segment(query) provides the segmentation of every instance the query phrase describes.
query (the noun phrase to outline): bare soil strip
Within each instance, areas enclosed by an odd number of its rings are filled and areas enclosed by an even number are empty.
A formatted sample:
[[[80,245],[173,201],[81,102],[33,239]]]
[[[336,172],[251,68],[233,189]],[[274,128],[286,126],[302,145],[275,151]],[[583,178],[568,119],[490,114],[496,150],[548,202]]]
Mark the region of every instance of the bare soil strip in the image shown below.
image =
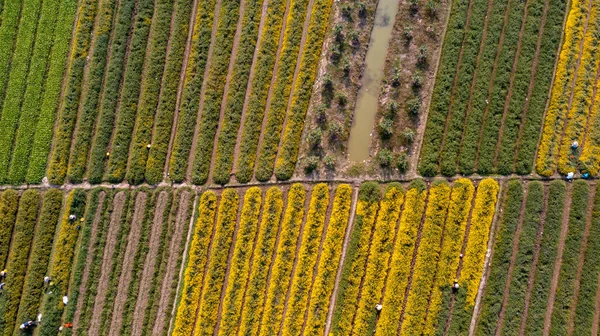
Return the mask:
[[[123,262],[122,270],[119,279],[118,289],[115,299],[115,304],[113,310],[113,317],[109,331],[110,336],[117,336],[121,328],[123,315],[124,303],[126,301],[132,276],[132,270],[137,248],[140,238],[142,222],[143,222],[147,198],[147,194],[142,192],[137,195],[134,212],[132,220],[131,229],[129,233],[127,246],[125,252],[125,258]]]
[[[164,328],[165,324],[170,322],[165,320],[169,298],[171,294],[171,283],[177,271],[177,262],[179,257],[178,253],[178,248],[183,243],[182,238],[183,231],[185,228],[187,213],[191,196],[188,192],[181,193],[178,212],[176,218],[174,234],[169,246],[169,253],[165,275],[162,281],[160,292],[159,306],[156,320],[152,331],[152,335],[161,335]],[[184,266],[183,261],[179,272],[181,280],[181,276]],[[189,231],[188,237],[189,239],[192,230]],[[173,311],[177,308],[174,304]],[[171,314],[171,323],[173,315],[175,314]],[[191,220],[193,224],[193,215]]]
[[[86,257],[86,262],[83,274],[81,283],[79,289],[79,294],[77,302],[77,308],[74,315],[73,322],[74,326],[79,326],[79,321],[81,317],[81,312],[83,307],[83,303],[87,289],[87,284],[89,277],[90,267],[93,261],[94,254],[93,249],[95,245],[98,238],[97,234],[100,221],[102,217],[103,209],[104,202],[106,194],[105,192],[100,192],[98,200],[98,205],[95,213],[94,218],[92,225],[91,235],[88,247],[88,253]]]
[[[590,333],[594,336],[598,335],[599,324],[600,320],[600,276],[599,274],[598,281],[596,297],[596,301],[594,313],[594,317],[592,327],[592,333]]]
[[[568,229],[570,209],[571,207],[572,191],[572,187],[568,185],[565,197],[565,202],[563,211],[561,231],[559,239],[559,243],[557,251],[557,258],[555,264],[549,295],[548,303],[544,320],[543,336],[548,336],[550,331],[551,319],[554,306],[560,271],[565,244],[566,237]]]
[[[114,255],[117,236],[119,230],[126,197],[125,192],[120,192],[114,197],[113,210],[109,226],[107,237],[107,242],[104,251],[97,292],[95,300],[88,335],[96,335],[98,334],[101,321],[102,310],[106,299],[113,256]]]
[[[152,223],[151,234],[149,242],[149,249],[145,259],[138,296],[134,312],[132,323],[132,335],[141,335],[143,327],[145,309],[148,303],[149,296],[152,283],[155,266],[157,260],[156,256],[160,245],[161,232],[163,228],[164,213],[167,205],[168,194],[165,190],[159,194]]]

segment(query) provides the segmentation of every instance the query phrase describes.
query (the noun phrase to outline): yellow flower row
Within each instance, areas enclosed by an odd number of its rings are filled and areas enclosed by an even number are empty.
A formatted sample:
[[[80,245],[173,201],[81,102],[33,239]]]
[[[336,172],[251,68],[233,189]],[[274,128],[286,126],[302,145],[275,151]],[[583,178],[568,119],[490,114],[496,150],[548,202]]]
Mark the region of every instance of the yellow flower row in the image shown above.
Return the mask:
[[[418,231],[421,224],[427,193],[426,189],[420,190],[420,188],[412,188],[407,191],[405,201],[405,205],[403,210],[392,256],[390,269],[387,281],[386,289],[383,299],[383,307],[376,331],[375,335],[395,335],[400,327],[399,323],[409,276]]]
[[[597,176],[600,171],[600,132],[594,131],[600,129],[600,94],[596,94],[593,106],[590,112],[588,130],[585,140],[582,147],[582,153],[579,159],[579,165],[583,172],[586,172],[593,176]]]
[[[316,278],[313,285],[308,308],[308,316],[306,324],[305,334],[310,335],[324,334],[326,320],[329,310],[330,299],[332,295],[343,246],[345,234],[350,214],[350,210],[352,199],[352,188],[346,184],[342,184],[337,188],[335,197],[333,203],[333,207],[328,226],[327,231],[318,265]]]

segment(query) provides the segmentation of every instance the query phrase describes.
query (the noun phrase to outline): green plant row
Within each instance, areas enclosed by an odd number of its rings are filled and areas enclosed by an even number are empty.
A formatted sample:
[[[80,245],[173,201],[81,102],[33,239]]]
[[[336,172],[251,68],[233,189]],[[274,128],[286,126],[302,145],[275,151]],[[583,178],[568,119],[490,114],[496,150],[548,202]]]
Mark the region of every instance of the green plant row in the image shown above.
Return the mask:
[[[127,170],[126,178],[129,183],[136,184],[143,183],[149,149],[147,145],[151,145],[152,133],[155,117],[155,113],[158,105],[165,66],[167,51],[167,47],[170,37],[170,32],[171,22],[173,18],[173,1],[164,0],[156,1],[155,10],[154,22],[152,26],[149,39],[148,54],[142,79],[141,92],[135,124],[133,131],[133,138],[129,155],[129,162]]]
[[[44,193],[40,212],[34,235],[34,239],[29,258],[32,262],[29,264],[23,285],[23,291],[16,317],[14,330],[11,334],[20,335],[19,324],[35,318],[39,310],[44,287],[44,283],[42,280],[46,274],[51,256],[51,249],[47,246],[51,246],[55,235],[55,231],[59,218],[62,205],[63,195],[62,191],[55,189],[51,189]],[[11,335],[10,329],[6,328],[3,335]]]
[[[28,260],[31,250],[32,241],[34,241],[34,233],[38,211],[40,196],[37,190],[31,189],[24,192],[20,200],[12,240],[11,246],[6,266],[8,274],[3,281],[5,286],[0,297],[0,328],[2,335],[11,335],[16,321],[16,316],[22,296],[22,292],[28,269]]]
[[[254,248],[256,234],[259,224],[259,216],[261,211],[262,193],[261,189],[257,187],[252,187],[246,193],[240,218],[240,222],[234,246],[232,258],[230,264],[230,270],[224,297],[222,304],[222,312],[221,323],[218,331],[219,335],[231,335],[236,333],[238,329],[238,324],[241,314],[241,309],[244,297],[244,293],[249,275],[250,267],[250,263]]]
[[[266,181],[270,179],[273,174],[275,160],[279,146],[282,130],[292,86],[293,79],[299,52],[305,18],[307,12],[308,0],[291,0],[288,16],[287,16],[282,48],[277,64],[277,72],[270,100],[270,105],[267,111],[266,123],[264,126],[262,143],[259,148],[255,176],[260,181]]]
[[[263,3],[260,1],[248,1],[245,5],[245,10],[242,23],[242,29],[235,62],[229,85],[228,93],[226,99],[224,117],[221,123],[221,128],[217,140],[214,162],[213,182],[223,185],[229,182],[234,158],[234,153],[244,105],[249,78],[258,37],[258,30],[262,12],[262,7]]]
[[[196,18],[195,17],[190,53],[184,80],[182,97],[180,102],[178,118],[176,125],[175,135],[169,160],[169,175],[171,180],[175,182],[182,182],[186,177],[188,164],[183,164],[188,161],[197,121],[201,92],[212,34],[216,0],[199,0]]]
[[[218,24],[216,32],[214,48],[211,56],[209,73],[204,88],[203,105],[197,133],[197,139],[192,167],[192,180],[194,184],[204,184],[208,179],[216,132],[219,125],[220,113],[230,60],[232,56],[232,49],[238,21],[241,14],[239,0],[222,0],[221,5]],[[189,158],[183,158],[174,164],[188,167]]]
[[[37,329],[38,335],[43,336],[47,336],[56,335],[56,332],[61,324],[61,320],[65,307],[63,300],[63,296],[67,295],[69,287],[73,263],[80,230],[77,228],[78,224],[70,221],[68,216],[73,215],[81,219],[84,215],[86,204],[86,193],[82,190],[74,190],[68,194],[62,214],[58,229],[58,233],[54,241],[51,260],[48,273],[52,280],[51,284],[44,296],[41,307],[41,312],[44,323],[39,325]]]
[[[11,71],[11,63],[14,49],[15,49],[22,8],[25,0],[18,0],[14,1],[9,1],[1,9],[0,42],[0,75],[3,79],[0,83],[0,110],[2,110],[7,82],[5,78],[8,78]]]
[[[259,229],[246,291],[241,311],[241,317],[238,331],[239,335],[256,335],[258,332],[260,320],[262,316],[264,299],[266,295],[267,281],[270,267],[273,262],[272,256],[274,255],[276,240],[283,209],[283,196],[281,190],[277,187],[272,187],[266,192],[265,203],[262,212],[262,217]]]
[[[154,1],[150,0],[139,0],[137,7],[137,13],[131,38],[128,57],[125,70],[122,87],[127,89],[121,91],[117,113],[117,117],[110,146],[110,157],[109,155],[106,171],[106,179],[110,182],[121,182],[125,177],[132,135],[136,118],[138,103],[140,96],[142,77],[144,70],[147,46],[154,13]]]
[[[10,189],[3,192],[0,196],[0,241],[5,243],[0,245],[0,267],[5,270],[12,235],[18,206],[19,195],[17,191]]]
[[[37,101],[28,102],[26,93],[26,99],[23,104],[23,114],[25,119],[30,114],[29,108],[40,109],[30,113],[36,116],[36,124],[29,129],[19,127],[25,134],[17,132],[17,141],[11,164],[10,178],[13,183],[24,181],[31,183],[40,183],[46,174],[47,163],[52,141],[53,133],[59,105],[59,100],[62,90],[65,70],[68,66],[67,59],[73,30],[74,20],[78,5],[78,0],[61,0],[60,8],[55,8],[57,19],[52,42],[52,48],[49,55],[47,73],[44,79],[43,90]],[[79,26],[82,29],[89,24],[93,24],[95,8],[95,3],[84,1],[81,6],[82,20]],[[28,131],[34,131],[34,135],[28,136]],[[34,80],[30,79],[28,84],[34,85]],[[88,35],[92,28],[85,28]],[[76,33],[79,40],[84,36]],[[20,144],[21,138],[26,143]],[[32,67],[32,71],[39,71]]]
[[[241,183],[246,183],[251,180],[254,172],[255,163],[267,100],[275,64],[283,20],[285,16],[286,5],[286,1],[282,0],[270,0],[267,9],[267,16],[262,30],[260,33],[260,44],[257,51],[257,56],[256,63],[250,89],[243,127],[242,137],[239,143],[239,151],[235,171],[237,181]],[[222,160],[227,161],[224,155]]]
[[[103,89],[94,135],[90,148],[89,166],[87,168],[87,176],[89,181],[93,183],[100,183],[103,178],[107,150],[115,124],[115,116],[119,99],[126,61],[126,56],[129,40],[131,37],[132,23],[135,17],[135,1],[131,0],[121,1],[120,7],[113,31],[113,36],[111,44],[111,52],[107,68],[105,82]],[[84,159],[88,161],[87,154]]]
[[[18,32],[15,41],[9,40],[12,46],[6,46],[10,50],[14,48],[13,54],[9,64],[10,72],[3,76],[0,92],[1,103],[0,136],[0,145],[3,149],[0,153],[0,182],[7,183],[9,164],[14,142],[15,133],[17,128],[21,110],[21,105],[23,96],[27,83],[27,76],[33,51],[33,46],[36,39],[36,30],[40,18],[41,4],[41,0],[24,0],[21,9]],[[5,22],[3,22],[0,32],[2,32]],[[4,55],[0,52],[0,58]],[[4,29],[11,29],[9,26]]]
[[[263,312],[260,324],[254,327],[259,329],[259,335],[264,336],[270,335],[280,329],[286,296],[291,282],[291,274],[296,254],[296,249],[302,223],[305,213],[305,208],[306,192],[301,184],[293,184],[288,193],[287,207],[281,225],[279,240],[277,244],[275,258],[272,265],[271,276]]]
[[[68,146],[71,146],[70,155],[70,159],[68,163],[67,178],[71,182],[80,183],[85,172],[90,144],[92,137],[94,125],[98,114],[98,107],[100,100],[105,77],[105,73],[110,41],[113,28],[114,17],[117,12],[119,3],[115,0],[101,2],[97,16],[97,25],[94,32],[93,43],[94,43],[93,52],[90,56],[88,67],[87,81],[83,86],[82,101],[72,141],[69,139]],[[128,12],[129,16],[133,11],[133,6],[128,6],[128,2],[124,2],[119,11],[121,15]]]
[[[509,281],[507,271],[509,269],[512,253],[513,241],[520,238],[514,236],[518,226],[520,211],[523,204],[523,188],[522,183],[518,180],[511,180],[508,184],[508,188],[504,197],[504,201],[502,205],[502,218],[495,238],[493,250],[494,254],[490,269],[490,274],[482,298],[481,311],[476,328],[477,335],[490,335],[495,333],[498,323],[498,316],[501,309],[504,293],[504,288],[507,281]]]
[[[319,255],[319,247],[321,243],[330,198],[328,186],[323,183],[316,185],[312,191],[310,204],[302,234],[300,245],[296,261],[296,265],[291,283],[287,305],[288,308],[284,317],[281,333],[286,336],[301,334],[305,318],[305,314],[312,284],[313,276]]]
[[[295,170],[306,113],[309,105],[316,74],[317,66],[319,63],[325,33],[328,26],[332,3],[334,2],[327,0],[314,1],[307,34],[306,41],[301,59],[299,64],[300,70],[296,79],[292,94],[292,98],[288,113],[286,127],[284,131],[281,146],[276,165],[275,174],[279,180],[287,180],[291,178]]]
[[[82,90],[83,78],[88,56],[98,3],[92,0],[84,0],[80,6],[76,28],[74,33],[72,49],[70,55],[67,74],[65,79],[67,83],[61,98],[61,106],[55,131],[52,151],[50,155],[50,160],[48,167],[47,175],[50,181],[55,184],[63,184],[66,175],[67,163],[69,156],[69,150],[77,116]]]
[[[167,57],[164,71],[162,81],[160,98],[156,112],[150,150],[147,158],[145,170],[145,180],[151,184],[156,184],[163,180],[164,169],[172,130],[174,116],[177,100],[177,92],[179,85],[187,37],[190,26],[190,20],[192,0],[178,0],[175,4],[175,11],[172,25],[173,31],[170,37],[170,47]]]

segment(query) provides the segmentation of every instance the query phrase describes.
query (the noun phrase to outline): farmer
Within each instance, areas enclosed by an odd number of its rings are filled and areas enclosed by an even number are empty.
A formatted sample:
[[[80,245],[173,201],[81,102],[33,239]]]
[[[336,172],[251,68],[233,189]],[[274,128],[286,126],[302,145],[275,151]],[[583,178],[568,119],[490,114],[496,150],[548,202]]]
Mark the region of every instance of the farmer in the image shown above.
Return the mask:
[[[574,178],[574,174],[573,172],[569,172],[566,177],[566,179],[568,182],[572,182]]]
[[[31,320],[20,325],[20,330],[26,331],[30,331],[38,324],[34,321],[31,321]]]
[[[5,278],[7,274],[7,270],[5,269],[1,271],[0,272],[0,278]]]

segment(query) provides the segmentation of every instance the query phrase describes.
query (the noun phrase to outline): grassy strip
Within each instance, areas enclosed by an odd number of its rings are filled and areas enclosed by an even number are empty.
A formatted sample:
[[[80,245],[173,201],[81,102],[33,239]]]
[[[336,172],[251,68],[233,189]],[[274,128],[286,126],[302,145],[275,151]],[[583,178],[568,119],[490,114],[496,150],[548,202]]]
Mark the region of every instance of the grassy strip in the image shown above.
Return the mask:
[[[258,1],[247,1],[245,5],[245,11],[242,23],[242,29],[235,62],[230,82],[225,108],[224,117],[216,145],[214,175],[213,179],[215,183],[223,185],[229,182],[234,158],[234,152],[237,140],[237,136],[240,125],[245,98],[258,36],[258,31],[262,10],[262,2]]]
[[[86,204],[86,193],[82,190],[74,190],[68,194],[62,215],[58,230],[58,234],[54,242],[52,253],[52,257],[49,268],[49,274],[52,279],[49,290],[44,296],[41,308],[44,323],[37,327],[38,336],[47,336],[56,335],[56,332],[61,324],[61,319],[65,306],[62,300],[63,296],[68,294],[69,285],[75,251],[79,235],[79,230],[74,223],[69,222],[69,216],[72,214],[79,218],[83,217]]]
[[[273,262],[272,257],[275,250],[276,239],[283,208],[283,198],[281,190],[277,187],[272,187],[267,191],[260,225],[252,264],[247,286],[247,291],[244,298],[238,335],[254,335],[258,333],[258,325],[262,314],[264,301],[266,296],[267,280],[270,266]]]
[[[130,151],[128,168],[126,177],[127,181],[133,184],[139,184],[144,181],[144,177],[148,155],[148,146],[151,142],[155,113],[158,106],[166,59],[167,51],[167,47],[170,37],[170,29],[172,17],[173,5],[173,1],[165,0],[158,0],[155,5],[155,11],[154,22],[150,36],[148,57],[142,79],[140,99],[133,134],[133,138]]]
[[[297,160],[301,137],[304,126],[304,121],[309,104],[316,75],[317,66],[320,58],[325,32],[327,29],[331,8],[333,2],[328,0],[316,0],[313,6],[305,45],[302,56],[300,60],[300,70],[293,89],[292,98],[288,115],[286,127],[284,132],[279,156],[277,160],[275,174],[279,180],[287,180],[291,178],[294,172]]]
[[[369,243],[372,233],[379,206],[380,195],[379,186],[376,182],[365,182],[360,187],[353,226],[340,281],[336,303],[334,310],[332,322],[332,335],[345,335],[350,334],[352,327],[352,323],[357,307],[361,281],[364,274],[369,253]]]
[[[274,68],[279,41],[280,33],[282,27],[286,5],[286,0],[270,0],[268,6],[267,15],[260,38],[261,42],[257,51],[258,55],[252,80],[242,134],[240,141],[240,151],[235,169],[237,182],[246,183],[252,179],[258,146],[267,99]]]
[[[70,56],[67,75],[66,79],[67,83],[62,97],[61,108],[58,116],[58,120],[47,174],[50,181],[55,184],[63,184],[67,171],[67,162],[69,158],[69,151],[78,111],[82,90],[84,71],[87,61],[95,20],[96,13],[98,2],[93,0],[84,0],[79,11],[78,21],[76,27],[73,39],[73,45]]]
[[[20,153],[18,142],[13,157],[10,175],[14,182],[20,181],[24,177],[27,183],[37,183],[41,182],[46,172],[48,156],[51,146],[53,133],[59,102],[65,69],[67,68],[66,62],[74,21],[75,14],[77,10],[78,0],[62,0],[59,9],[54,8],[57,18],[48,65],[47,74],[44,80],[43,93],[40,97],[40,103],[31,102],[31,106],[39,108],[39,112],[35,111],[36,117],[35,134],[30,137],[25,135],[22,137],[31,142],[23,147],[24,152]],[[81,14],[87,18],[81,21],[80,28],[86,30],[88,35],[92,29],[82,26],[93,25],[95,9],[95,4],[91,2],[85,2],[81,9]],[[81,32],[75,35],[80,40],[84,36]],[[23,108],[30,108],[26,100]],[[21,134],[17,133],[17,142]],[[32,71],[39,71],[32,68]]]
[[[224,298],[221,324],[218,333],[221,335],[231,335],[236,333],[238,329],[242,303],[244,298],[244,289],[248,280],[250,264],[250,259],[253,252],[254,242],[259,224],[259,215],[261,211],[262,193],[261,189],[257,187],[253,187],[248,190],[244,197],[244,203],[241,214],[237,238],[235,242],[233,254],[230,264],[230,272]]]
[[[525,334],[530,335],[542,335],[544,324],[544,318],[547,306],[550,286],[553,274],[559,240],[566,189],[563,181],[554,181],[550,184],[546,218],[544,222],[542,239],[539,258],[536,268],[534,282],[534,286],[532,291],[526,325]]]
[[[154,0],[139,0],[137,6],[137,13],[131,40],[127,62],[122,86],[127,90],[122,89],[114,132],[110,147],[110,154],[106,173],[108,182],[121,182],[125,176],[131,140],[135,122],[142,81],[142,75],[144,72],[147,45],[154,12]]]
[[[540,175],[547,176],[554,174],[558,152],[558,146],[561,139],[563,129],[573,80],[575,75],[575,69],[579,53],[580,41],[584,38],[583,34],[588,4],[588,1],[572,0],[570,9],[564,34],[564,43],[560,53],[550,100],[546,113],[544,125],[538,150],[538,154],[536,160],[536,170]]]
[[[87,80],[84,86],[83,100],[77,120],[74,135],[67,174],[67,178],[70,182],[77,183],[81,182],[86,169],[89,148],[92,137],[94,125],[98,114],[98,107],[104,82],[106,66],[114,19],[117,11],[118,1],[114,0],[110,0],[101,2],[97,16],[97,26],[95,30],[93,39],[94,43],[93,53],[90,57],[88,68]],[[121,15],[131,15],[133,8],[124,3],[119,10]]]
[[[349,221],[352,198],[352,188],[347,184],[341,184],[336,190],[332,211],[327,229],[327,233],[324,241],[320,259],[317,268],[317,273],[312,290],[308,307],[308,314],[304,333],[312,335],[319,334],[323,334],[325,330],[326,319],[328,314],[330,299],[332,298],[336,277],[336,273],[340,262],[346,229]]]
[[[10,189],[3,192],[0,196],[0,242],[4,242],[0,246],[0,268],[5,269],[10,246],[10,243],[16,218],[19,196],[17,191]]]
[[[596,189],[592,214],[590,230],[586,249],[584,253],[584,259],[583,270],[580,282],[580,286],[575,313],[574,331],[573,334],[578,335],[591,334],[592,327],[593,323],[596,300],[596,295],[598,287],[598,277],[600,273],[600,264],[597,260],[600,252],[600,231],[600,194]]]
[[[533,260],[538,230],[541,219],[544,194],[544,188],[542,183],[537,181],[529,184],[525,212],[525,216],[519,243],[519,249],[517,253],[512,279],[510,284],[508,300],[505,310],[503,332],[505,334],[513,335],[519,333],[522,318],[521,314],[525,305],[525,297],[529,279],[529,275]]]
[[[328,186],[323,183],[315,186],[312,192],[310,204],[297,258],[296,268],[292,280],[290,291],[287,311],[283,322],[282,335],[296,335],[302,332],[305,314],[312,284],[313,275],[317,261],[320,243],[323,233],[330,196]]]
[[[380,204],[380,208],[373,235],[362,287],[360,290],[358,304],[352,332],[353,335],[370,335],[374,334],[375,328],[376,316],[375,305],[381,301],[384,286],[388,271],[388,265],[389,261],[392,256],[395,231],[402,205],[404,202],[404,191],[400,184],[393,183],[388,185]]]
[[[217,218],[215,236],[211,250],[205,284],[200,302],[194,334],[208,335],[213,333],[215,328],[219,305],[220,298],[228,262],[228,257],[233,238],[239,204],[239,197],[237,193],[234,189],[226,189],[222,194]]]
[[[421,185],[416,187],[410,187],[406,194],[404,206],[391,258],[390,268],[383,296],[383,307],[391,307],[381,311],[375,335],[389,335],[397,333],[400,326],[399,322],[401,318],[402,307],[406,304],[404,301],[413,256],[418,232],[425,208],[425,204],[427,197],[427,192],[425,184],[421,181]]]
[[[556,293],[554,308],[552,312],[550,331],[551,334],[567,334],[569,314],[575,299],[574,294],[576,273],[577,273],[578,262],[586,221],[587,208],[589,193],[589,185],[584,180],[579,180],[574,183],[571,210],[569,214],[569,221],[568,228]]]
[[[4,281],[5,287],[0,298],[0,328],[2,335],[11,335],[12,333],[23,292],[22,292],[27,273],[28,265],[28,259],[34,239],[34,230],[36,226],[40,196],[37,190],[31,189],[24,192],[20,200],[14,230],[11,247],[6,267],[8,274]]]
[[[518,226],[520,211],[523,201],[523,188],[522,183],[518,180],[511,180],[508,184],[508,188],[502,206],[502,218],[495,238],[493,250],[494,252],[490,269],[490,275],[482,298],[481,311],[476,327],[476,333],[479,335],[490,335],[494,334],[498,323],[498,316],[501,309],[504,294],[503,290],[507,281],[507,270],[509,269],[512,253],[513,240],[520,238],[514,236]]]
[[[47,247],[52,245],[55,233],[56,226],[59,220],[60,212],[62,207],[63,193],[57,189],[50,189],[44,195],[38,223],[35,230],[33,244],[31,248],[30,260],[35,261],[29,264],[23,285],[23,291],[15,321],[16,323],[13,334],[16,336],[21,334],[18,325],[29,320],[33,320],[38,313],[43,293],[44,282],[42,281],[48,269],[51,249]],[[11,334],[8,327],[3,334],[7,335]]]
[[[170,179],[176,182],[181,182],[186,178],[187,168],[187,164],[181,164],[188,160],[197,121],[200,99],[200,94],[204,78],[205,71],[211,39],[216,0],[199,0],[197,15],[194,26],[189,59],[184,80],[182,99],[177,124],[175,136],[169,160],[169,171]]]
[[[277,245],[275,258],[273,262],[270,281],[268,288],[267,296],[264,305],[264,312],[260,324],[254,328],[259,328],[259,335],[266,336],[279,331],[282,320],[283,311],[294,261],[297,242],[305,212],[305,206],[306,192],[301,184],[293,184],[288,194],[288,203],[281,227],[279,240]]]
[[[309,1],[305,0],[290,0],[290,7],[283,39],[283,44],[278,62],[278,68],[267,115],[266,125],[263,134],[263,140],[259,149],[258,159],[255,176],[260,181],[266,181],[270,179],[273,173],[275,160],[278,149],[284,121],[288,104],[288,98],[291,92],[294,73],[299,52],[305,18]]]
[[[120,4],[120,9],[115,24],[111,46],[111,54],[109,60],[99,113],[98,119],[91,148],[90,160],[87,171],[88,180],[93,183],[98,183],[102,181],[105,165],[106,154],[115,123],[115,116],[126,62],[125,58],[127,53],[128,42],[130,38],[131,28],[135,13],[135,0],[122,0]]]
[[[417,253],[417,257],[414,266],[414,273],[410,291],[407,298],[404,319],[402,323],[402,330],[419,333],[421,335],[424,331],[429,303],[429,299],[435,282],[437,265],[440,259],[442,250],[441,242],[450,201],[451,189],[447,182],[444,180],[434,182],[434,186],[430,189],[430,193],[422,231],[422,236]]]
[[[452,189],[450,203],[444,229],[444,236],[437,268],[437,273],[432,287],[426,321],[423,330],[423,335],[434,335],[437,328],[438,317],[442,308],[448,305],[442,306],[443,302],[449,298],[451,293],[448,290],[452,284],[459,264],[460,258],[459,256],[462,245],[475,188],[470,180],[463,178],[455,181]]]
[[[11,62],[13,58],[13,52],[16,46],[19,25],[20,21],[21,11],[23,6],[24,0],[18,0],[14,1],[9,1],[1,9],[0,41],[0,76],[4,79],[0,81],[0,110],[3,106],[7,82],[6,78],[8,78],[11,71]]]
[[[177,93],[186,45],[186,41],[188,34],[192,3],[192,0],[178,0],[175,5],[175,16],[173,20],[173,32],[170,38],[170,49],[166,61],[161,88],[161,94],[156,112],[152,140],[152,146],[148,154],[145,170],[145,179],[151,184],[156,184],[163,180],[163,175],[172,128],[177,97]]]
[[[194,157],[192,172],[192,181],[196,184],[203,184],[207,181],[210,168],[216,132],[219,124],[221,105],[223,97],[229,65],[232,54],[233,43],[236,32],[238,17],[243,14],[240,11],[240,0],[222,0],[219,16],[219,20],[215,38],[215,44],[211,59],[210,67],[207,80],[205,84],[205,89],[203,107],[199,124],[198,137]],[[182,158],[174,163],[177,166],[188,167],[189,158]]]
[[[22,101],[27,82],[27,76],[33,51],[33,47],[36,36],[36,31],[40,17],[41,4],[41,0],[25,0],[22,5],[17,36],[15,41],[9,40],[8,43],[14,43],[14,51],[9,65],[10,69],[10,73],[3,77],[2,84],[7,88],[0,90],[0,97],[3,97],[1,104],[2,110],[0,124],[0,148],[4,148],[0,153],[0,181],[6,183],[8,179],[8,175],[9,163],[13,147],[15,134],[17,128],[21,110]],[[4,27],[4,23],[0,29],[0,33]]]

